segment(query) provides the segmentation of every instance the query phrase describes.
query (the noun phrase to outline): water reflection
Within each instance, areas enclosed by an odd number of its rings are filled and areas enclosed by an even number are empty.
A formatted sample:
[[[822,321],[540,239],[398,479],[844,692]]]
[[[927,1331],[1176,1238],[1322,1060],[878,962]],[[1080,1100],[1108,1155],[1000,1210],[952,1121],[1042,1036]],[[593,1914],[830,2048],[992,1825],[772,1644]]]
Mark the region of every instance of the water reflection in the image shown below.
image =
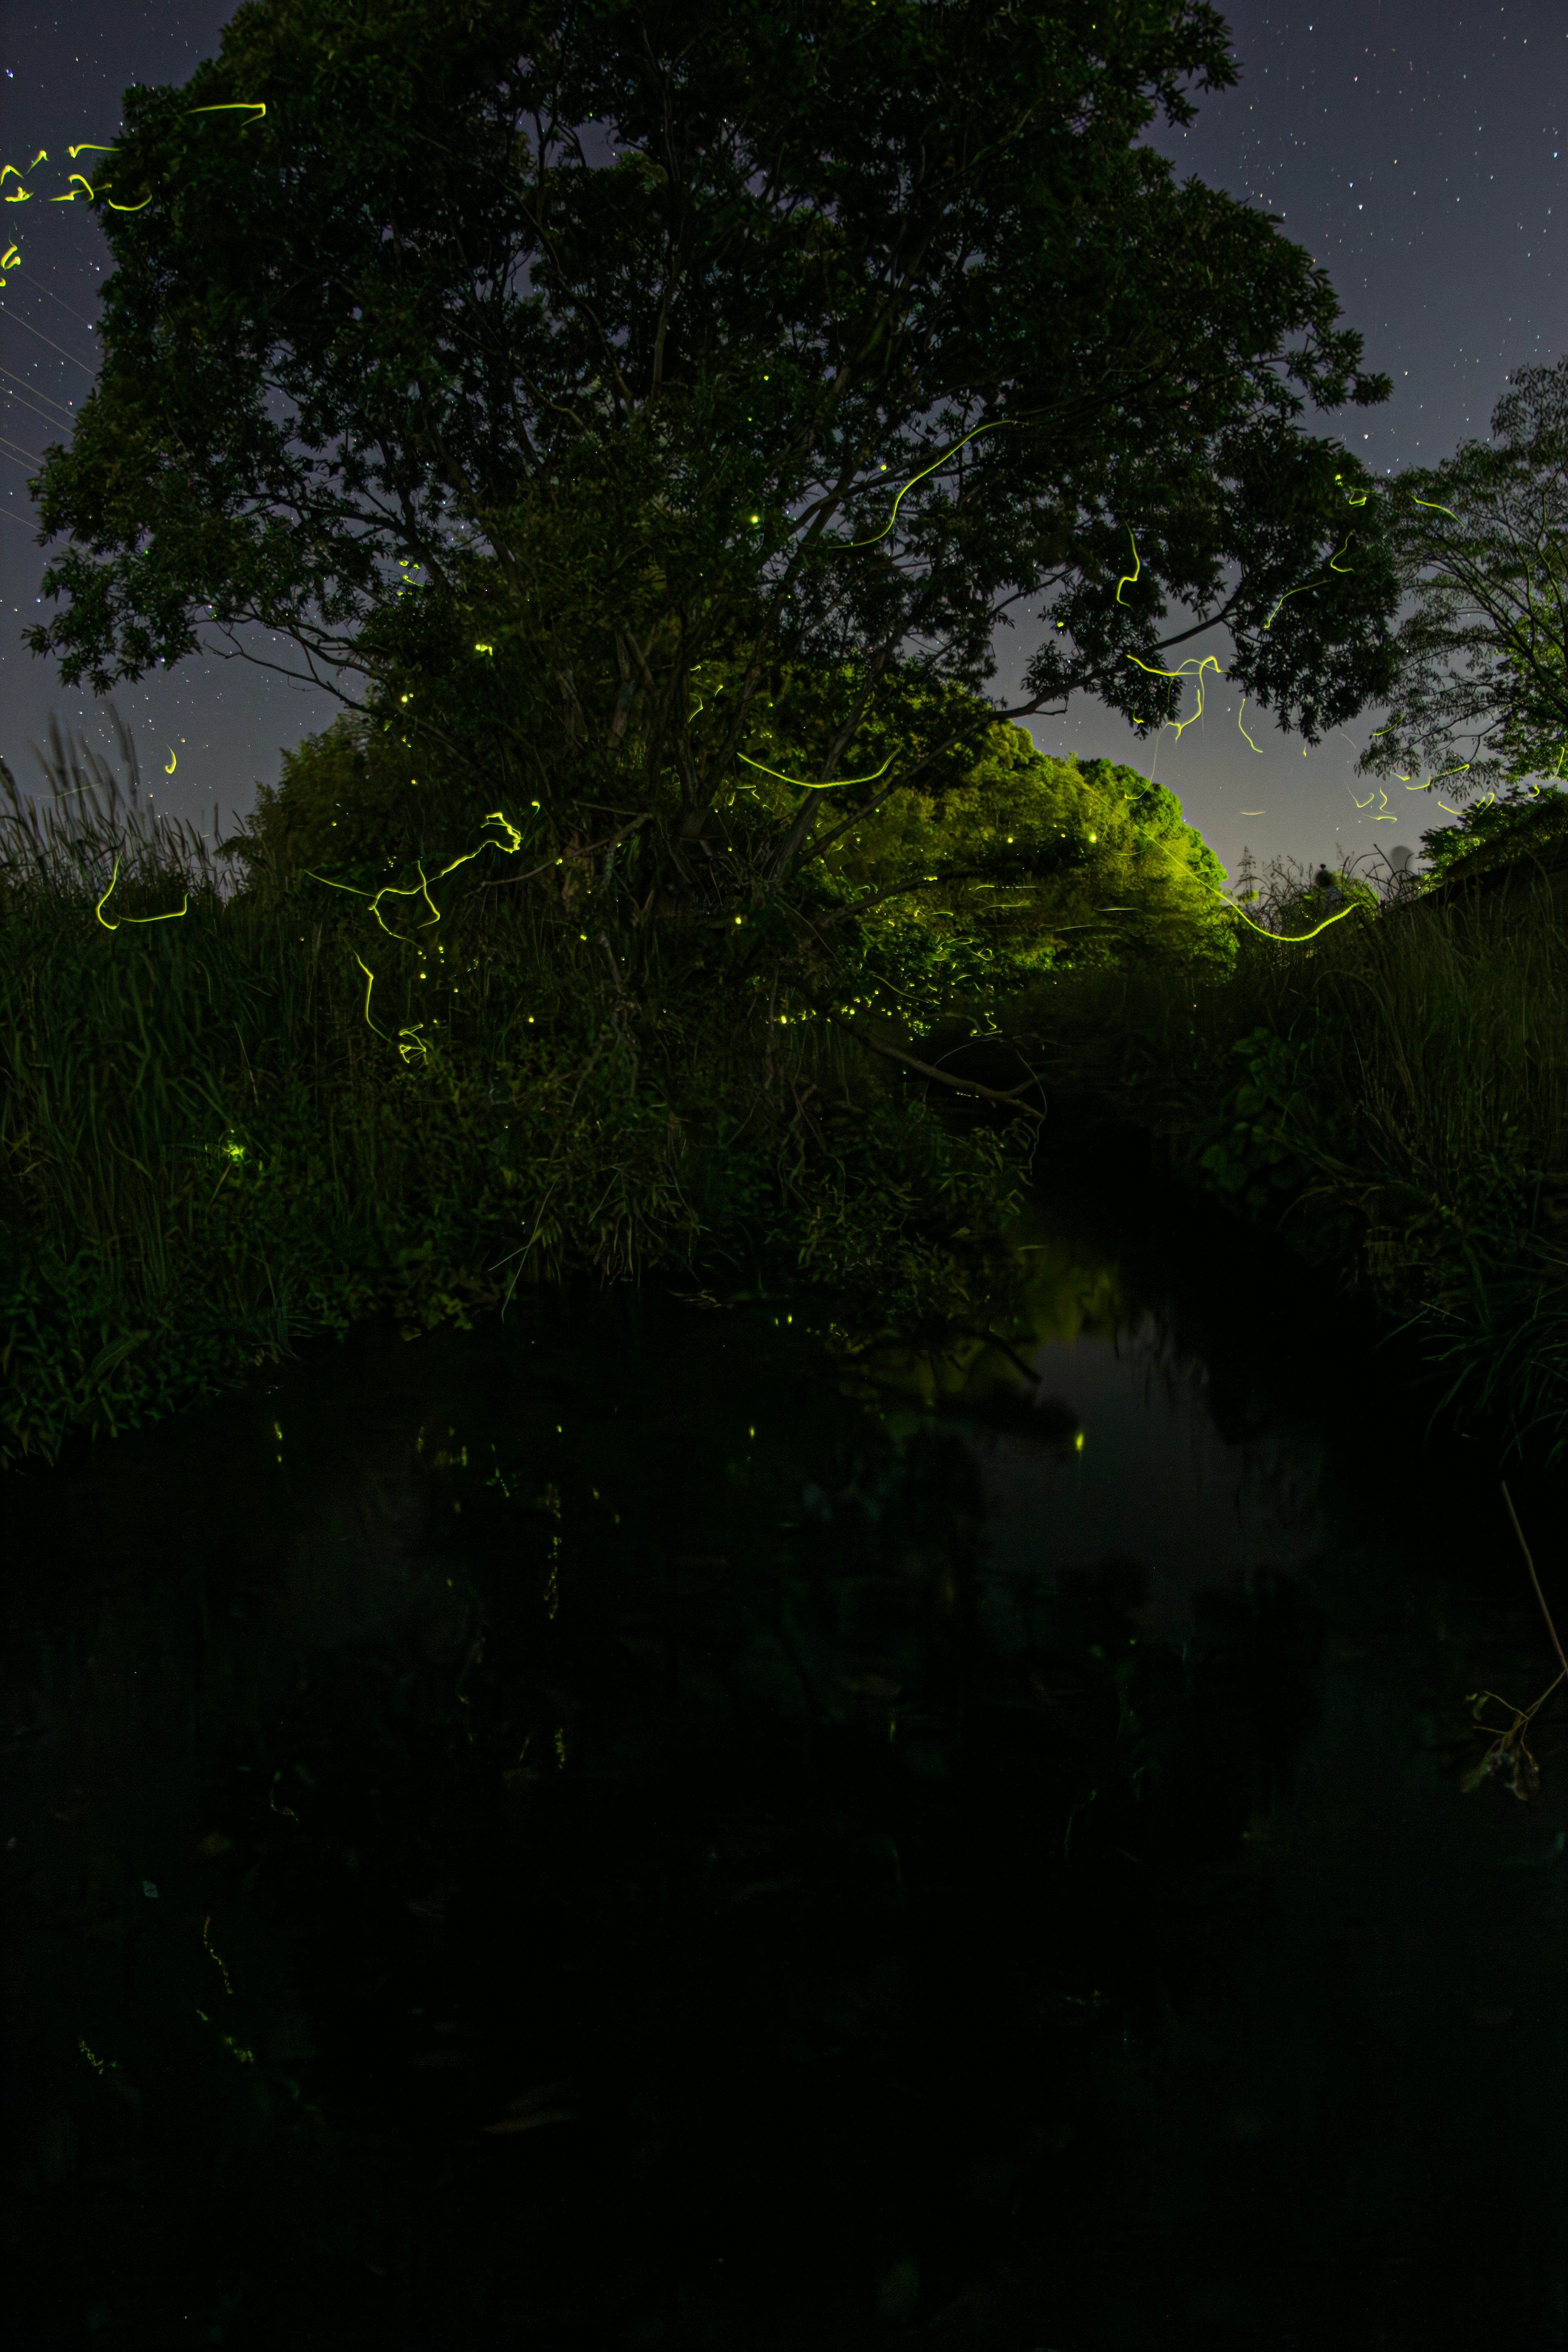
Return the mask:
[[[1477,1568],[1478,1507],[1381,1511],[1342,1425],[1272,1407],[1240,1358],[1194,1360],[1172,1308],[1062,1219],[1037,1230],[1027,1315],[936,1356],[829,1364],[802,1307],[719,1312],[651,1297],[548,1303],[509,1330],[325,1349],[276,1386],[6,1488],[8,1972],[12,2007],[14,2339],[26,2343],[650,2347],[1377,2345],[1558,2342],[1563,2324],[1563,1783],[1543,1735],[1542,1803],[1459,1795],[1467,1689],[1542,1685],[1541,1633],[1508,1575]]]

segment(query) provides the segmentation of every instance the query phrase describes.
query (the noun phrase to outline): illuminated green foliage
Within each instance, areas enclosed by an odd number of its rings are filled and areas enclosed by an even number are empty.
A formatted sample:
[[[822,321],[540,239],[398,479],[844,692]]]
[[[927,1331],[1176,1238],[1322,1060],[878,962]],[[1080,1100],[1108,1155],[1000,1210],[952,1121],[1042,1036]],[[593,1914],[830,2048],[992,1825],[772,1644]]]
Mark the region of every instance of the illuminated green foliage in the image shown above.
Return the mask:
[[[541,901],[487,883],[531,856],[502,830],[443,877],[439,857],[426,868],[440,919],[394,937],[353,888],[333,888],[263,853],[246,888],[227,893],[205,843],[174,826],[143,827],[69,757],[57,762],[61,797],[40,812],[11,791],[0,829],[0,1297],[7,1337],[0,1373],[0,1462],[54,1450],[73,1426],[111,1432],[178,1407],[314,1334],[388,1312],[410,1333],[501,1306],[520,1283],[670,1273],[746,1286],[830,1279],[851,1311],[898,1328],[982,1311],[1021,1183],[1022,1134],[952,1132],[827,1024],[766,1027],[767,992],[746,985],[747,941],[705,933],[695,954],[663,954],[658,934],[629,977],[581,919],[603,873],[573,860]],[[185,918],[107,930],[92,914],[118,859],[132,918],[186,898]]]
[[[1458,823],[1432,829],[1421,836],[1432,882],[1469,881],[1520,863],[1540,860],[1554,866],[1562,862],[1568,841],[1568,792],[1557,785],[1520,785],[1488,794],[1466,806]]]
[[[249,0],[186,89],[135,89],[109,171],[140,209],[104,215],[117,268],[106,291],[101,382],[41,483],[58,611],[32,639],[99,688],[192,651],[203,626],[258,622],[293,643],[412,763],[478,810],[539,803],[556,842],[645,819],[638,855],[654,914],[720,914],[729,867],[692,846],[760,761],[819,785],[873,772],[903,691],[962,688],[968,737],[989,726],[994,629],[1023,603],[1048,623],[1015,716],[1092,688],[1141,725],[1163,723],[1183,690],[1165,656],[1170,600],[1229,628],[1237,689],[1316,737],[1386,687],[1393,591],[1375,501],[1345,530],[1358,460],[1300,425],[1303,408],[1383,399],[1321,269],[1254,208],[1176,176],[1138,134],[1236,79],[1226,26],[1202,0],[1142,0],[1091,21],[1073,0],[958,7],[906,0],[794,0],[769,13],[734,0],[590,0],[569,10],[531,0]],[[768,760],[763,701],[780,668],[831,681],[787,768]],[[769,863],[781,886],[834,820],[825,791],[781,815]],[[924,791],[947,746],[931,740],[891,768],[893,788]],[[717,667],[730,681],[719,713],[701,683]]]

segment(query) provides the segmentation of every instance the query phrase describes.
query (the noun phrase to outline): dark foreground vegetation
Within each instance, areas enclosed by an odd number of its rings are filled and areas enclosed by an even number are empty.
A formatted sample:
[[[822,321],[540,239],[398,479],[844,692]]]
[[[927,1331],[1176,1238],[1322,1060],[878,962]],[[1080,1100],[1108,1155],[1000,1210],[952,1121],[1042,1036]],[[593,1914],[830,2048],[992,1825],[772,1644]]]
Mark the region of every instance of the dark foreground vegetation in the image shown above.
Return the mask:
[[[416,856],[380,900],[302,863],[333,825],[380,838],[351,787],[372,790],[346,731],[303,748],[224,855],[147,814],[128,736],[129,791],[80,745],[54,740],[45,806],[11,795],[0,928],[6,1045],[5,1459],[54,1452],[71,1427],[110,1432],[177,1407],[312,1335],[388,1312],[410,1333],[505,1307],[522,1285],[658,1275],[726,1297],[813,1284],[833,1292],[845,1351],[900,1333],[1005,1328],[1016,1279],[1006,1244],[1038,1151],[1078,1150],[1105,1112],[1157,1139],[1175,1215],[1183,1185],[1205,1189],[1298,1252],[1313,1323],[1360,1290],[1429,1377],[1432,1406],[1487,1416],[1507,1438],[1559,1454],[1568,1396],[1568,949],[1551,892],[1560,795],[1546,794],[1505,827],[1489,810],[1454,833],[1430,881],[1275,874],[1252,883],[1243,923],[1172,799],[1127,770],[1041,760],[1017,729],[998,728],[943,798],[907,796],[892,826],[868,817],[787,907],[757,878],[746,916],[638,925],[636,861],[585,844],[542,859],[503,818],[450,875]],[[769,813],[742,803],[715,854],[746,863]],[[879,878],[915,864],[934,877],[917,910]],[[993,876],[1009,844],[1020,856],[1008,891]]]
[[[1203,627],[1224,628],[1233,689],[1310,741],[1379,704],[1371,769],[1503,786],[1478,855],[1514,824],[1509,781],[1561,759],[1568,717],[1559,587],[1568,377],[1523,370],[1494,417],[1495,447],[1386,480],[1301,419],[1388,398],[1314,259],[1253,208],[1174,174],[1141,137],[1237,79],[1228,27],[1203,0],[1156,0],[1090,19],[1075,1],[791,0],[772,14],[675,0],[249,1],[186,86],[128,91],[122,137],[78,178],[110,241],[98,384],[36,484],[56,607],[26,641],[100,694],[219,639],[287,656],[344,705],[227,844],[153,823],[136,789],[57,737],[42,809],[10,791],[0,866],[5,1346],[0,1360],[0,1460],[167,1409],[307,1335],[388,1310],[411,1330],[503,1305],[524,1281],[657,1273],[732,1293],[807,1279],[840,1297],[841,1342],[1005,1312],[1008,1229],[1045,1118],[1044,1071],[1166,1138],[1175,1167],[1300,1238],[1329,1312],[1343,1281],[1367,1282],[1460,1398],[1556,1438],[1561,942],[1518,894],[1434,913],[1355,883],[1285,883],[1244,916],[1173,799],[1127,767],[1043,759],[1018,721],[1089,692],[1146,733],[1177,717]],[[985,691],[1016,613],[1035,637],[1010,709]],[[952,1047],[992,1037],[994,1071]]]
[[[1386,1329],[1405,1334],[1405,1364],[1423,1368],[1434,1410],[1483,1419],[1503,1440],[1559,1459],[1568,1438],[1568,955],[1550,858],[1565,796],[1553,793],[1516,836],[1511,864],[1499,856],[1499,827],[1462,831],[1428,882],[1394,881],[1380,893],[1345,875],[1313,882],[1277,871],[1255,904],[1279,941],[1241,929],[1229,970],[1197,973],[1169,963],[1069,977],[1038,997],[1026,1017],[1054,1073],[1160,1139],[1172,1173],[1219,1194],[1248,1220],[1284,1234],[1305,1262],[1300,1294],[1280,1310],[1282,1345],[1305,1319],[1320,1325],[1352,1290],[1372,1297]],[[1459,883],[1473,844],[1479,874]]]
[[[938,797],[906,794],[891,817],[868,812],[786,896],[765,872],[777,819],[760,793],[738,798],[707,847],[725,895],[658,921],[646,920],[637,843],[551,842],[536,810],[499,813],[456,855],[384,856],[392,815],[351,732],[304,746],[227,851],[149,814],[124,733],[125,782],[83,744],[54,738],[42,807],[16,790],[0,833],[0,971],[7,1060],[4,1151],[8,1343],[0,1426],[5,1456],[54,1452],[69,1426],[111,1431],[176,1405],[305,1336],[389,1311],[410,1331],[504,1305],[522,1283],[666,1274],[727,1293],[804,1281],[829,1286],[857,1327],[844,1343],[996,1311],[1010,1283],[1004,1234],[1020,1202],[1043,1097],[1022,1066],[994,1092],[1023,1096],[1020,1118],[960,1129],[938,1112],[953,1074],[926,1077],[920,1034],[952,1003],[991,1008],[1058,958],[1200,951],[1215,921],[1217,867],[1168,794],[1127,770],[1041,760],[1019,729],[995,728]],[[929,877],[916,909],[886,875]]]

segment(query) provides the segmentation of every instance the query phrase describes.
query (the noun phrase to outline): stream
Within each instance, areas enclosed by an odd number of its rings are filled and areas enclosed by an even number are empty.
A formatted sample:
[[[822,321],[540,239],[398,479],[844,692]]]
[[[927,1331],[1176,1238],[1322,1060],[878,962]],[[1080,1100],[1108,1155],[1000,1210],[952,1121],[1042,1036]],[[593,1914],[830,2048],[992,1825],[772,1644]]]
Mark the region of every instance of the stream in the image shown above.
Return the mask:
[[[10,2345],[513,2347],[522,2352],[825,2352],[907,2342],[1011,2352],[1563,2345],[1568,2267],[1568,1712],[1560,1691],[1533,1724],[1539,1799],[1459,1784],[1486,1751],[1468,1694],[1539,1696],[1556,1665],[1484,1444],[1431,1440],[1393,1361],[1276,1264],[1174,1207],[1152,1239],[1135,1198],[1089,1187],[1030,1213],[1027,1330],[847,1362],[825,1344],[825,1303],[636,1291],[518,1298],[503,1323],[406,1340],[384,1328],[312,1346],[239,1394],[3,1484],[7,2334]],[[1511,1478],[1547,1594],[1568,1630],[1568,1536],[1559,1486]]]

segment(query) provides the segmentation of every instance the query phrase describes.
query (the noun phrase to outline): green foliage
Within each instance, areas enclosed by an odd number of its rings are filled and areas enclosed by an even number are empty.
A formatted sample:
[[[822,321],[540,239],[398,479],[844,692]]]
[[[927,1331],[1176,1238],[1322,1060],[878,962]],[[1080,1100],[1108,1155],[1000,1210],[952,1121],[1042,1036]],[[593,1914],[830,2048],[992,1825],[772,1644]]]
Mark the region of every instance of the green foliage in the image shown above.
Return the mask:
[[[1405,469],[1384,493],[1394,561],[1412,609],[1399,629],[1393,717],[1373,739],[1361,765],[1368,772],[1441,782],[1445,795],[1457,803],[1488,791],[1504,793],[1529,777],[1561,777],[1568,751],[1568,362],[1520,371],[1492,415],[1490,444],[1469,440],[1438,467]]]
[[[500,1306],[520,1281],[668,1271],[733,1285],[827,1279],[870,1329],[935,1323],[990,1296],[1001,1231],[1016,1206],[1025,1139],[1015,1131],[952,1132],[831,1030],[769,1028],[766,997],[743,985],[744,946],[704,933],[668,955],[655,934],[620,960],[584,920],[603,878],[587,871],[537,895],[485,887],[488,855],[432,883],[426,932],[379,928],[367,899],[262,858],[250,887],[226,896],[198,845],[151,834],[107,929],[93,908],[126,839],[123,811],[73,794],[42,815],[18,801],[0,845],[0,1278],[8,1336],[0,1366],[0,1462],[55,1450],[70,1427],[111,1432],[184,1402],[305,1336],[389,1312],[410,1332]],[[292,805],[286,779],[260,835]]]
[[[1197,1163],[1212,1184],[1256,1216],[1264,1217],[1300,1192],[1308,1168],[1289,1139],[1293,1122],[1301,1118],[1303,1066],[1310,1048],[1263,1027],[1237,1041],[1232,1052],[1242,1061],[1244,1074],[1226,1108],[1230,1122],[1223,1134],[1200,1153]]]
[[[27,640],[99,689],[196,650],[202,630],[264,624],[344,696],[344,719],[293,753],[231,850],[229,890],[197,859],[187,918],[145,929],[182,872],[154,842],[126,870],[120,930],[93,927],[114,827],[14,862],[0,982],[9,992],[5,1145],[21,1279],[75,1384],[44,1416],[103,1422],[201,1369],[381,1306],[416,1326],[495,1298],[524,1273],[788,1261],[858,1289],[869,1316],[921,1316],[980,1282],[1023,1150],[908,1111],[886,1065],[939,1018],[994,1022],[1016,990],[1071,966],[1227,965],[1218,869],[1168,794],[1126,768],[1044,760],[986,698],[995,627],[1022,596],[1052,614],[1015,719],[1092,689],[1142,728],[1163,723],[1184,689],[1162,658],[1171,603],[1230,628],[1237,687],[1314,739],[1387,688],[1396,585],[1373,509],[1328,595],[1299,596],[1340,545],[1360,461],[1300,424],[1305,410],[1384,399],[1317,265],[1250,206],[1176,176],[1141,135],[1236,79],[1225,25],[1202,0],[1152,0],[1087,21],[1079,5],[605,0],[247,0],[186,88],[136,88],[96,184],[112,251],[97,386],[38,485],[58,610]]]
[[[264,622],[356,701],[362,724],[339,795],[354,801],[381,756],[468,809],[538,802],[553,852],[639,824],[638,860],[658,911],[733,917],[753,875],[689,847],[767,757],[768,704],[787,679],[798,774],[819,782],[870,771],[909,692],[962,691],[964,740],[989,728],[994,627],[1020,597],[1045,596],[1053,618],[1016,717],[1091,688],[1143,726],[1162,723],[1184,689],[1161,671],[1170,600],[1231,628],[1237,686],[1314,738],[1387,688],[1394,586],[1372,508],[1330,595],[1297,596],[1339,546],[1358,459],[1300,425],[1304,409],[1384,398],[1316,264],[1252,207],[1175,175],[1140,134],[1236,79],[1224,22],[1199,0],[1154,0],[1091,23],[1068,0],[958,8],[911,0],[791,0],[770,13],[731,0],[590,0],[564,14],[521,0],[248,0],[187,86],[128,91],[123,140],[97,167],[111,250],[99,383],[40,481],[45,527],[66,541],[47,578],[62,606],[29,640],[100,688],[193,651],[204,626]],[[931,790],[953,745],[934,737],[893,768],[885,789]],[[765,859],[780,880],[811,846],[784,812]],[[401,816],[384,852],[395,862],[434,840]]]
[[[1547,859],[1555,865],[1568,825],[1568,792],[1557,785],[1531,786],[1520,784],[1469,804],[1455,824],[1428,831],[1422,837],[1432,885],[1472,879],[1525,861]]]
[[[868,759],[926,761],[924,786],[884,796],[874,773],[827,803],[783,780],[799,772],[815,706],[838,690],[833,678],[779,672],[774,692],[758,703],[757,762],[690,845],[720,875],[713,897],[746,911],[662,935],[656,952],[694,979],[699,968],[769,1002],[786,1028],[833,1012],[875,1013],[906,1041],[954,1016],[994,1026],[1018,991],[1048,971],[1162,953],[1224,960],[1230,926],[1219,905],[1225,872],[1168,792],[1124,765],[1044,757],[1023,728],[994,720],[963,689],[903,683],[895,713],[868,730]],[[288,755],[280,786],[264,792],[234,848],[261,887],[320,877],[363,892],[406,889],[446,862],[432,847],[434,819],[446,814],[448,844],[479,823],[479,810],[407,782],[405,755],[350,719]],[[510,891],[517,866],[566,909],[593,908],[618,961],[635,969],[653,950],[645,921],[649,866],[637,834],[620,844],[551,838],[537,809],[518,811],[522,848],[487,869],[485,879]],[[815,860],[782,890],[773,866],[777,837],[793,815],[826,814]],[[700,680],[709,703],[720,709],[730,681],[713,667]],[[382,905],[394,929],[405,923],[390,896]]]
[[[1160,964],[1064,977],[1036,1001],[1037,1053],[1057,1074],[1107,1095],[1122,1111],[1165,1138],[1174,1163],[1256,1220],[1287,1234],[1322,1271],[1327,1302],[1336,1286],[1363,1286],[1391,1321],[1410,1332],[1432,1370],[1435,1396],[1458,1412],[1489,1410],[1516,1442],[1533,1433],[1555,1457],[1568,1448],[1568,1074],[1559,1045],[1568,1023],[1568,942],[1542,882],[1526,904],[1392,895],[1376,917],[1337,923],[1305,948],[1275,946],[1245,933],[1229,973],[1194,981]]]
[[[978,743],[963,774],[944,792],[909,792],[856,819],[822,863],[842,898],[822,919],[856,936],[861,960],[854,980],[865,1001],[923,1031],[959,1013],[986,1026],[1004,1019],[1010,1000],[1047,972],[1157,954],[1224,956],[1229,934],[1217,901],[1225,874],[1212,853],[1183,819],[1175,796],[1125,766],[1047,758],[1021,728],[998,723]]]

